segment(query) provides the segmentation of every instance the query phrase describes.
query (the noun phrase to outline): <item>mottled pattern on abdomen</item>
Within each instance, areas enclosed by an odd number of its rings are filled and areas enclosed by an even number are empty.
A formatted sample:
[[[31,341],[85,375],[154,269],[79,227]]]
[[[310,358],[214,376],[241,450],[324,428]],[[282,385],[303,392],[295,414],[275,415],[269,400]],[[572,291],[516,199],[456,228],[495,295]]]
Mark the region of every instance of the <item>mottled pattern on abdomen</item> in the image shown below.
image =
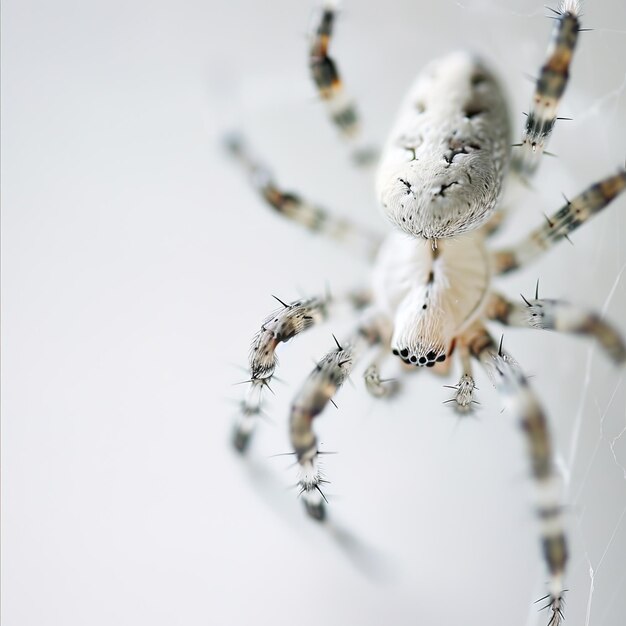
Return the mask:
[[[469,53],[457,52],[432,63],[420,74],[404,102],[385,148],[377,176],[377,194],[385,215],[395,224],[409,234],[430,239],[451,237],[478,227],[489,217],[495,207],[507,168],[510,143],[509,119],[504,95],[498,82],[482,62]]]

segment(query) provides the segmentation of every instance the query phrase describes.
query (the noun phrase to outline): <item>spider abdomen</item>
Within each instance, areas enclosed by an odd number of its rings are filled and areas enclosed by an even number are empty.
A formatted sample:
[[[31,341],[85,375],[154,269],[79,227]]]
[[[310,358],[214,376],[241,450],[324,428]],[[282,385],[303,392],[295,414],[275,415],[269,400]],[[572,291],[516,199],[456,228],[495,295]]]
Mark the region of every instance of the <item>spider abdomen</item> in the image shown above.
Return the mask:
[[[509,118],[503,91],[493,75],[480,60],[468,53],[456,52],[432,63],[419,76],[404,101],[383,153],[377,176],[377,195],[387,217],[404,231],[414,236],[429,239],[447,238],[474,229],[487,219],[495,207],[506,171],[510,142]]]

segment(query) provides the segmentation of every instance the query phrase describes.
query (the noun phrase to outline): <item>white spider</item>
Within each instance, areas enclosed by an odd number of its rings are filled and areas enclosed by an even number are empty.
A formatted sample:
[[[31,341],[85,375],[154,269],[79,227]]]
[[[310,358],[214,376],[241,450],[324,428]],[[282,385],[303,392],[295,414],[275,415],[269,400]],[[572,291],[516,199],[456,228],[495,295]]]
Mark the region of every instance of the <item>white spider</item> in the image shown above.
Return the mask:
[[[626,188],[626,170],[595,183],[567,203],[516,246],[491,251],[487,239],[503,222],[502,192],[508,172],[523,182],[535,173],[556,120],[559,103],[567,85],[570,63],[580,29],[578,2],[565,0],[555,14],[555,28],[544,65],[540,70],[522,138],[511,158],[509,116],[502,88],[485,63],[469,53],[456,52],[427,65],[408,92],[380,159],[376,182],[378,200],[386,216],[398,229],[381,242],[378,237],[330,215],[293,194],[281,191],[264,168],[251,158],[239,137],[230,137],[229,149],[249,169],[255,186],[274,209],[308,228],[351,243],[374,260],[371,288],[345,295],[359,313],[355,328],[319,361],[292,402],[289,436],[300,468],[299,485],[308,514],[321,522],[326,516],[318,446],[312,420],[324,410],[366,349],[377,347],[376,356],[364,373],[365,387],[377,399],[395,393],[398,382],[381,380],[378,367],[385,354],[394,353],[408,366],[427,367],[446,375],[453,355],[459,355],[463,372],[451,400],[461,414],[472,410],[475,387],[471,360],[483,366],[512,414],[516,415],[526,437],[536,489],[544,558],[551,577],[546,601],[552,626],[561,623],[567,546],[563,525],[560,487],[546,418],[519,365],[491,338],[483,322],[494,320],[506,325],[590,335],[617,365],[626,362],[626,346],[616,330],[596,314],[561,301],[533,297],[514,303],[494,290],[491,278],[517,269],[534,260],[605,207]],[[262,408],[262,396],[275,374],[277,346],[326,318],[335,302],[328,295],[284,303],[267,317],[253,341],[250,353],[250,381],[235,430],[234,443],[239,452],[245,452]],[[334,5],[324,4],[311,44],[310,62],[313,78],[336,126],[355,146],[355,158],[366,161],[372,154],[356,144],[359,120],[354,106],[346,95],[336,67],[328,52],[335,15]]]

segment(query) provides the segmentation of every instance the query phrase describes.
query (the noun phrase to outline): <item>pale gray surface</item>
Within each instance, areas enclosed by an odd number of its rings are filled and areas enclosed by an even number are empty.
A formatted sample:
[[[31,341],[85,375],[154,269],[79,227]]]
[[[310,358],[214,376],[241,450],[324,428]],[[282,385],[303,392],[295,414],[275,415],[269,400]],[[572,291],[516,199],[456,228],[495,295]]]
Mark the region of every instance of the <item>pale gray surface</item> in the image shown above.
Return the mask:
[[[226,445],[239,387],[250,337],[273,303],[270,297],[322,291],[327,280],[336,292],[367,277],[365,265],[269,214],[251,193],[242,175],[219,151],[218,136],[232,124],[244,128],[284,184],[363,222],[384,227],[374,205],[371,174],[352,170],[315,97],[304,64],[310,2],[93,2],[4,0],[2,19],[2,513],[2,623],[7,626],[266,624],[271,626],[545,624],[530,603],[545,592],[521,438],[481,376],[481,420],[458,423],[440,401],[448,397],[439,380],[422,373],[407,380],[405,395],[392,406],[368,399],[357,376],[318,425],[326,449],[341,451],[326,463],[335,521],[380,554],[378,558],[338,546],[305,519],[293,492],[282,488],[295,480],[286,460],[265,458],[288,449],[285,424],[289,399],[305,374],[347,324],[335,322],[285,347],[271,410],[274,425],[261,425],[252,466],[244,466]],[[528,331],[506,331],[506,344],[525,366],[550,413],[560,453],[571,473],[568,501],[572,548],[566,625],[618,625],[626,620],[626,434],[625,376],[612,370],[603,355],[583,341]],[[335,48],[349,87],[359,99],[370,139],[381,142],[404,90],[425,60],[452,48],[471,46],[495,62],[511,93],[517,128],[532,89],[522,72],[536,73],[551,29],[540,2],[414,2],[346,2]],[[597,31],[583,35],[562,113],[576,119],[559,125],[550,148],[562,158],[547,162],[504,239],[514,239],[561,204],[561,190],[571,195],[623,163],[626,141],[626,4],[616,1],[587,3],[584,23]],[[622,199],[538,264],[501,284],[511,297],[530,292],[540,276],[543,294],[601,307],[626,331],[626,248],[626,199]]]

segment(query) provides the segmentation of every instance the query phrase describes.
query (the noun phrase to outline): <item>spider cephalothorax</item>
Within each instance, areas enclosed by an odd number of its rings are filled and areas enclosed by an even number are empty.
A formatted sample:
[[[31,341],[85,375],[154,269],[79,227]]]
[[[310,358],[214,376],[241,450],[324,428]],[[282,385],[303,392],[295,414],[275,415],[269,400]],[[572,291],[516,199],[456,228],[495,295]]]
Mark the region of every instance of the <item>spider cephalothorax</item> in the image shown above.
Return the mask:
[[[489,336],[485,321],[592,336],[617,365],[626,362],[626,345],[614,328],[594,313],[562,301],[534,298],[514,303],[493,289],[492,278],[528,264],[599,212],[626,188],[626,171],[622,170],[594,184],[572,199],[516,246],[492,251],[488,239],[506,215],[499,203],[507,172],[524,181],[535,172],[554,124],[580,28],[578,3],[566,0],[561,5],[545,63],[541,68],[517,155],[510,159],[510,123],[503,91],[485,62],[466,52],[455,52],[425,67],[404,101],[381,157],[375,184],[381,209],[397,229],[384,240],[308,204],[296,194],[282,192],[263,167],[250,157],[242,141],[234,136],[229,142],[230,151],[248,168],[262,196],[276,211],[313,230],[356,245],[375,261],[370,286],[344,296],[359,313],[353,330],[320,360],[293,400],[289,423],[291,444],[300,468],[299,484],[307,512],[320,521],[326,516],[313,419],[322,412],[363,354],[373,348],[377,352],[364,374],[365,387],[376,398],[392,395],[398,385],[380,378],[378,365],[387,354],[394,354],[407,364],[447,374],[452,356],[458,356],[462,372],[452,400],[459,412],[471,411],[475,386],[471,361],[480,363],[520,424],[526,439],[537,493],[537,512],[541,525],[543,556],[550,574],[548,601],[553,626],[562,620],[563,577],[567,560],[567,545],[561,517],[561,496],[547,420],[518,363]],[[334,302],[328,297],[314,297],[282,305],[264,321],[250,351],[250,381],[235,430],[235,447],[245,452],[261,409],[263,391],[275,374],[277,346],[331,315]],[[358,135],[356,108],[344,93],[335,62],[327,55],[336,11],[328,2],[322,10],[312,41],[309,62],[317,88],[339,130],[353,142]],[[368,152],[359,147],[355,152],[360,161]]]
[[[373,273],[373,290],[376,306],[393,321],[392,351],[408,364],[431,367],[445,360],[450,355],[455,337],[479,315],[489,285],[490,271],[482,235],[474,233],[453,239],[440,240],[435,249],[430,241],[419,238],[410,238],[402,233],[393,233],[385,241],[377,258]]]

